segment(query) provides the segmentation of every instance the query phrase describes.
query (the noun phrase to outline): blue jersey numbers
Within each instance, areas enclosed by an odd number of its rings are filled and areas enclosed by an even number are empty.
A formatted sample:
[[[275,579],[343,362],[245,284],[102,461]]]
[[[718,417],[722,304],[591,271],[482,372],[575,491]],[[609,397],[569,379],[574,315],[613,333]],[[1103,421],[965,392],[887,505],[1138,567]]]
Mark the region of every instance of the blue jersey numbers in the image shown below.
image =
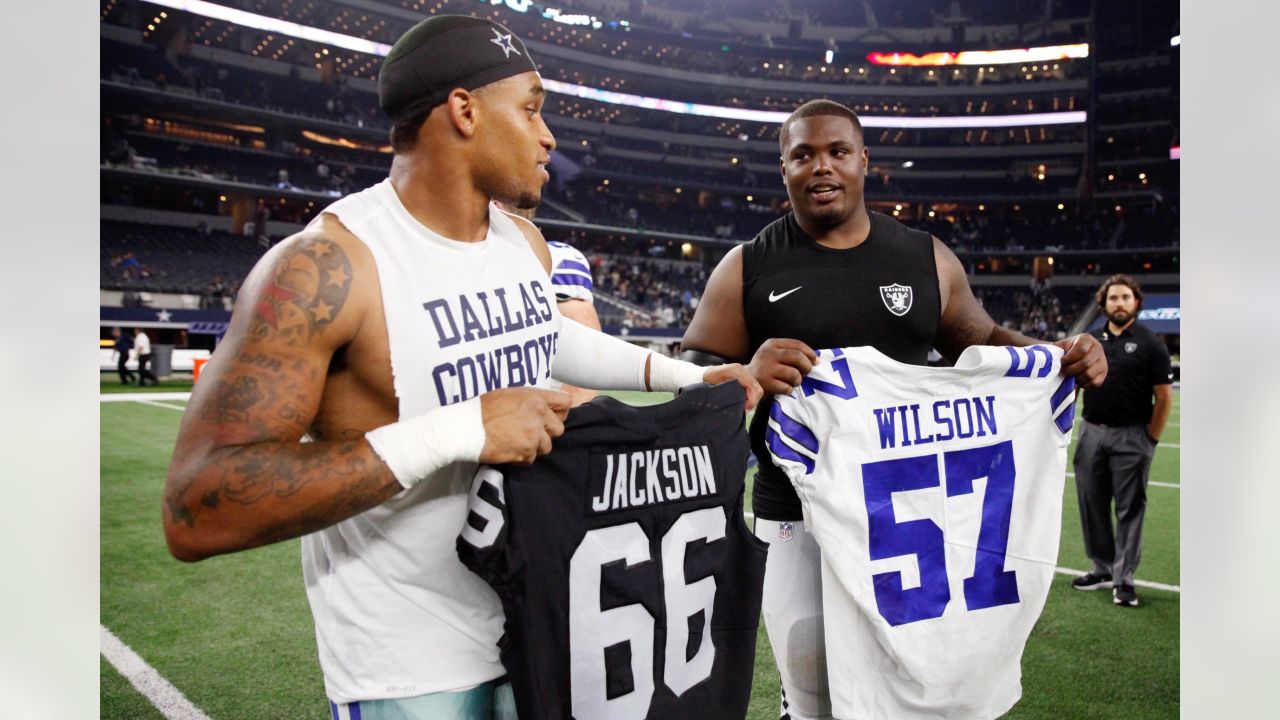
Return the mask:
[[[942,616],[951,600],[943,530],[930,518],[897,522],[892,501],[892,493],[940,486],[938,455],[926,455],[868,463],[862,466],[871,560],[914,555],[919,568],[920,587],[904,589],[900,571],[877,573],[873,577],[877,607],[886,621],[895,626]],[[1015,573],[1004,569],[1010,525],[1015,476],[1012,442],[1007,440],[993,445],[942,453],[947,498],[974,493],[974,480],[987,479],[973,575],[964,581],[965,606],[970,611],[1020,602]]]

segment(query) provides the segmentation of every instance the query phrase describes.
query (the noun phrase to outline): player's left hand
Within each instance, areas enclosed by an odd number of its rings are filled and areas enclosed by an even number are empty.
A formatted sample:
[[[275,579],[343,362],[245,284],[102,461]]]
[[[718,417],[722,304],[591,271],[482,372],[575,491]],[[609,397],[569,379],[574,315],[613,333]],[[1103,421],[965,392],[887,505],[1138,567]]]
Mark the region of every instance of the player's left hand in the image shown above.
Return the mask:
[[[709,384],[717,384],[729,381],[734,381],[741,385],[746,391],[746,403],[745,410],[749,411],[754,408],[762,397],[763,391],[760,385],[743,365],[736,363],[708,367],[703,376],[703,381]]]
[[[1108,373],[1108,364],[1101,343],[1094,337],[1086,332],[1052,343],[1065,351],[1061,365],[1061,375],[1076,378],[1078,387],[1096,388],[1102,385]]]

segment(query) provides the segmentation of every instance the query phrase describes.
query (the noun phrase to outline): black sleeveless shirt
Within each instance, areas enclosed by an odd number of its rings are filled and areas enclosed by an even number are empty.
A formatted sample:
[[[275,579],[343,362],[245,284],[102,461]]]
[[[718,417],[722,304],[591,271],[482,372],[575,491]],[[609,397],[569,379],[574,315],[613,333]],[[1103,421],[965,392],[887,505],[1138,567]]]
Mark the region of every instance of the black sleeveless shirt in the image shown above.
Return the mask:
[[[871,346],[892,359],[908,364],[925,365],[937,331],[941,305],[933,241],[929,233],[913,230],[882,213],[870,212],[871,230],[867,239],[857,247],[840,250],[821,246],[799,226],[792,212],[772,223],[742,248],[743,300],[751,356],[770,337],[801,340],[814,349]],[[753,513],[762,519],[791,521],[803,519],[799,499],[785,474],[773,464],[764,439],[773,398],[767,395],[756,409],[749,428],[750,442],[759,466],[753,490]]]

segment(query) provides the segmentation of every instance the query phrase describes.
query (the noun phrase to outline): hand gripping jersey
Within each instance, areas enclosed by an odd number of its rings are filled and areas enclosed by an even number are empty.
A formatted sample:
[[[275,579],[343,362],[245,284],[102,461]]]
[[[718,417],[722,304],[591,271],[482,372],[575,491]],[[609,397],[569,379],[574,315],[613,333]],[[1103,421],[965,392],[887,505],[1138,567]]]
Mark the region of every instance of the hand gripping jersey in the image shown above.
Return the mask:
[[[530,466],[482,467],[473,484],[469,517],[457,542],[462,562],[488,581],[501,596],[507,617],[500,655],[511,679],[521,720],[574,718],[578,720],[741,719],[745,715],[751,687],[766,546],[751,535],[743,519],[743,494],[748,442],[744,428],[744,392],[735,384],[691,386],[670,403],[638,409],[603,396],[572,410],[552,452]]]
[[[1028,347],[969,347],[954,368],[924,368],[900,364],[867,347],[821,350],[821,361],[789,396],[779,396],[770,413],[766,442],[775,461],[788,474],[801,499],[805,522],[821,548],[826,647],[833,711],[838,718],[997,718],[1021,697],[1020,661],[1025,642],[1043,607],[1057,558],[1066,452],[1074,416],[1074,379],[1059,377],[1061,349],[1040,345]]]

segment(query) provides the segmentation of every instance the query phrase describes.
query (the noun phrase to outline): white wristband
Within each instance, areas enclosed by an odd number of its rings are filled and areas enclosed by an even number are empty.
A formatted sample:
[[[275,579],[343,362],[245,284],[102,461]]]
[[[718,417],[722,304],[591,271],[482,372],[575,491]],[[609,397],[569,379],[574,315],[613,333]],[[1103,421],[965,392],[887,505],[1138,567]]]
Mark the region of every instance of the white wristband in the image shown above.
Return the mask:
[[[479,460],[485,441],[485,434],[480,398],[476,397],[464,402],[434,409],[421,415],[378,428],[366,434],[365,437],[377,455],[389,468],[397,480],[407,489],[437,470],[455,462]]]
[[[686,386],[702,382],[706,368],[685,361],[674,359],[655,353],[651,353],[649,368],[649,386],[651,391],[661,391],[674,392]]]

